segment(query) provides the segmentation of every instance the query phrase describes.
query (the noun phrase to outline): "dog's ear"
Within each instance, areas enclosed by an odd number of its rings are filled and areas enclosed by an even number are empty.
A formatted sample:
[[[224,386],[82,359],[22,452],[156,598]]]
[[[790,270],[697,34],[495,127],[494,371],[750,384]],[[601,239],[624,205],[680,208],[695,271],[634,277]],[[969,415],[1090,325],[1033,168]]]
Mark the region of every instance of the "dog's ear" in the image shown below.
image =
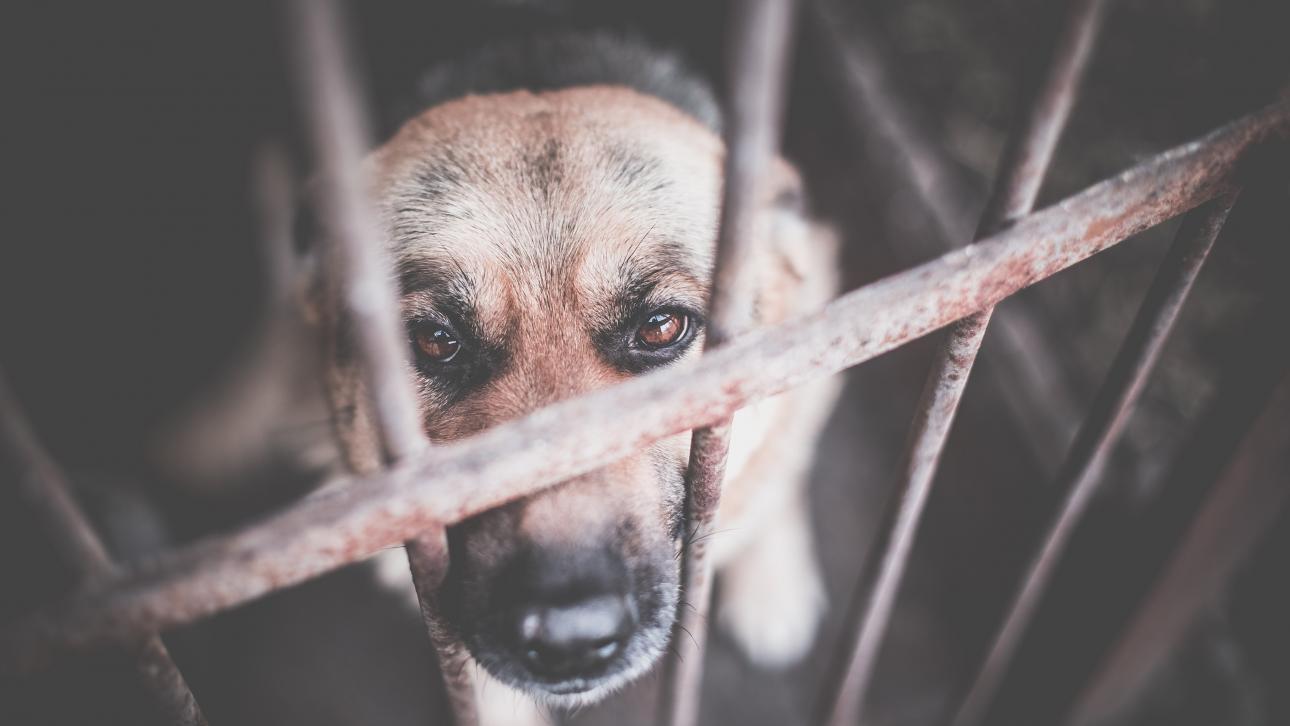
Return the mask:
[[[765,237],[758,245],[766,263],[761,266],[758,296],[758,318],[762,325],[773,324],[817,310],[836,296],[839,284],[838,267],[838,244],[836,234],[830,226],[813,219],[805,187],[796,169],[781,157],[773,165],[763,204],[764,223],[760,226]]]
[[[321,326],[328,317],[329,299],[334,291],[325,276],[324,256],[326,248],[322,224],[316,207],[309,194],[303,194],[296,201],[291,233],[292,243],[290,251],[296,276],[292,289],[293,303],[297,305],[303,319],[311,326]]]
[[[351,326],[342,303],[340,281],[334,272],[339,268],[332,258],[336,245],[330,243],[326,221],[315,202],[317,181],[307,185],[297,201],[292,233],[292,250],[297,278],[292,286],[294,304],[321,352],[323,386],[330,409],[334,438],[344,469],[357,474],[370,473],[380,469],[380,450],[366,392],[355,358]]]

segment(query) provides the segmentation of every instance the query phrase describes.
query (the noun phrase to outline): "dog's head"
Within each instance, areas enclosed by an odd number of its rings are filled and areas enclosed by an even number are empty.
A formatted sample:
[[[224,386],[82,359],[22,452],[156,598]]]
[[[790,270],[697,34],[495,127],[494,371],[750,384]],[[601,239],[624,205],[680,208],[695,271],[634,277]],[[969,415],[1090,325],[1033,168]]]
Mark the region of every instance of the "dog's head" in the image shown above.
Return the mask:
[[[608,86],[470,97],[442,104],[412,120],[368,160],[374,193],[401,285],[402,307],[426,431],[433,442],[459,439],[557,401],[663,367],[685,365],[702,347],[707,284],[715,247],[722,183],[723,143],[711,130],[665,102],[630,90]],[[470,520],[450,530],[451,565],[440,602],[446,625],[495,677],[555,704],[589,702],[649,668],[666,647],[678,602],[678,564],[689,435],[681,434],[658,442],[617,463]],[[353,464],[373,459],[356,384],[340,344],[331,395],[341,420]],[[797,182],[783,165],[775,171],[781,181]]]

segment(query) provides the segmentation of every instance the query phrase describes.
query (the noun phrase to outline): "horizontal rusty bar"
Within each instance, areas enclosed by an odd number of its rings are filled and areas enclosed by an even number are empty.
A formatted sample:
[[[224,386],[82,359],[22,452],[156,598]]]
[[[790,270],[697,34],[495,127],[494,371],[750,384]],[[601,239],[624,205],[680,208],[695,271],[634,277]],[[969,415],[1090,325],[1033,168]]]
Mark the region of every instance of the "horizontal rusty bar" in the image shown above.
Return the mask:
[[[1067,494],[1057,517],[1026,572],[1022,584],[954,720],[955,726],[974,726],[982,722],[1016,654],[1070,540],[1099,487],[1105,465],[1157,361],[1171,329],[1236,197],[1234,192],[1211,201],[1189,213],[1155,277],[1098,394],[1057,477],[1056,486]]]
[[[1290,377],[1279,385],[1252,431],[1245,437],[1232,462],[1214,486],[1164,569],[1077,701],[1065,723],[1074,726],[1096,725],[1119,710],[1135,695],[1166,660],[1206,608],[1214,605],[1239,567],[1290,504],[1290,488],[1284,478],[1290,467]]]
[[[89,520],[76,502],[70,485],[63,472],[41,445],[22,412],[4,377],[0,374],[0,451],[18,467],[17,485],[20,495],[29,506],[62,565],[70,568],[75,576],[82,581],[109,576],[114,570],[113,562]],[[161,639],[156,634],[138,633],[136,642],[125,645],[133,657],[132,664],[158,716],[181,726],[203,726],[207,723],[192,693]]]
[[[1290,101],[1283,101],[1226,125],[1203,138],[1177,147],[1023,220],[985,240],[844,295],[817,314],[750,333],[706,355],[689,371],[661,371],[560,403],[462,441],[437,447],[390,471],[347,485],[341,481],[263,520],[144,561],[78,595],[0,630],[0,672],[34,668],[59,652],[191,622],[366,557],[439,523],[450,524],[615,460],[664,436],[723,420],[748,403],[870,359],[997,302],[1139,232],[1234,188],[1241,162],[1264,143],[1284,143],[1290,135]]]
[[[953,421],[994,309],[988,308],[952,324],[936,354],[911,429],[891,503],[861,578],[848,620],[850,653],[840,679],[831,681],[822,699],[821,716],[834,726],[858,723],[913,546],[919,525]],[[1103,16],[1104,0],[1074,0],[1057,42],[1052,60],[1001,160],[999,176],[977,228],[978,238],[1010,224],[1031,211],[1062,130],[1065,126]]]
[[[723,197],[708,314],[705,354],[715,349],[752,327],[755,292],[752,264],[759,207],[765,197],[766,182],[780,142],[785,91],[796,12],[796,0],[742,0],[728,7],[730,32],[730,100],[726,117],[726,150]],[[729,450],[730,420],[698,429],[692,434],[687,473],[686,529],[681,567],[682,598],[690,607],[679,607],[656,715],[659,726],[694,726],[698,721],[711,596],[712,570],[706,537],[716,520]]]

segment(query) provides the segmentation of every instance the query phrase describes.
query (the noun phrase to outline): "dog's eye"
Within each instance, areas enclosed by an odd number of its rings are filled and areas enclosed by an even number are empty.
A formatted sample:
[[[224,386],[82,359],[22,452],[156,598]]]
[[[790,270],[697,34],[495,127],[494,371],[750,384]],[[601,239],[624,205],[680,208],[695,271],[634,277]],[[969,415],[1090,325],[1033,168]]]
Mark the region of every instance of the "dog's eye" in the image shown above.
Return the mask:
[[[412,332],[418,355],[422,359],[437,363],[447,363],[453,360],[461,350],[461,343],[451,331],[443,327],[435,325],[427,325],[419,328]]]
[[[665,348],[674,344],[685,336],[689,326],[689,317],[681,313],[661,310],[652,313],[638,329],[636,335],[636,339],[642,346],[653,349]]]

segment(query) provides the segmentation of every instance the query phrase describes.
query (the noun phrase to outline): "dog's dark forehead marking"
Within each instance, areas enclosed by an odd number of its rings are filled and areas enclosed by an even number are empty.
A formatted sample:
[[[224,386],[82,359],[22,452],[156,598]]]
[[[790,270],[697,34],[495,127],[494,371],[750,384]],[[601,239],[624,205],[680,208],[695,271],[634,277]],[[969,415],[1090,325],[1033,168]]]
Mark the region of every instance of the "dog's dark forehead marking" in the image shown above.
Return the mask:
[[[536,193],[538,198],[549,199],[565,180],[563,157],[566,153],[562,142],[554,136],[548,136],[543,142],[527,152],[523,161],[526,180]]]
[[[464,190],[468,184],[467,178],[468,173],[460,159],[450,147],[445,147],[416,171],[412,187],[416,192],[417,198],[429,204]]]
[[[608,144],[604,151],[604,160],[611,179],[620,186],[628,190],[642,190],[656,192],[666,189],[672,182],[663,172],[661,160],[638,146],[622,142]]]

